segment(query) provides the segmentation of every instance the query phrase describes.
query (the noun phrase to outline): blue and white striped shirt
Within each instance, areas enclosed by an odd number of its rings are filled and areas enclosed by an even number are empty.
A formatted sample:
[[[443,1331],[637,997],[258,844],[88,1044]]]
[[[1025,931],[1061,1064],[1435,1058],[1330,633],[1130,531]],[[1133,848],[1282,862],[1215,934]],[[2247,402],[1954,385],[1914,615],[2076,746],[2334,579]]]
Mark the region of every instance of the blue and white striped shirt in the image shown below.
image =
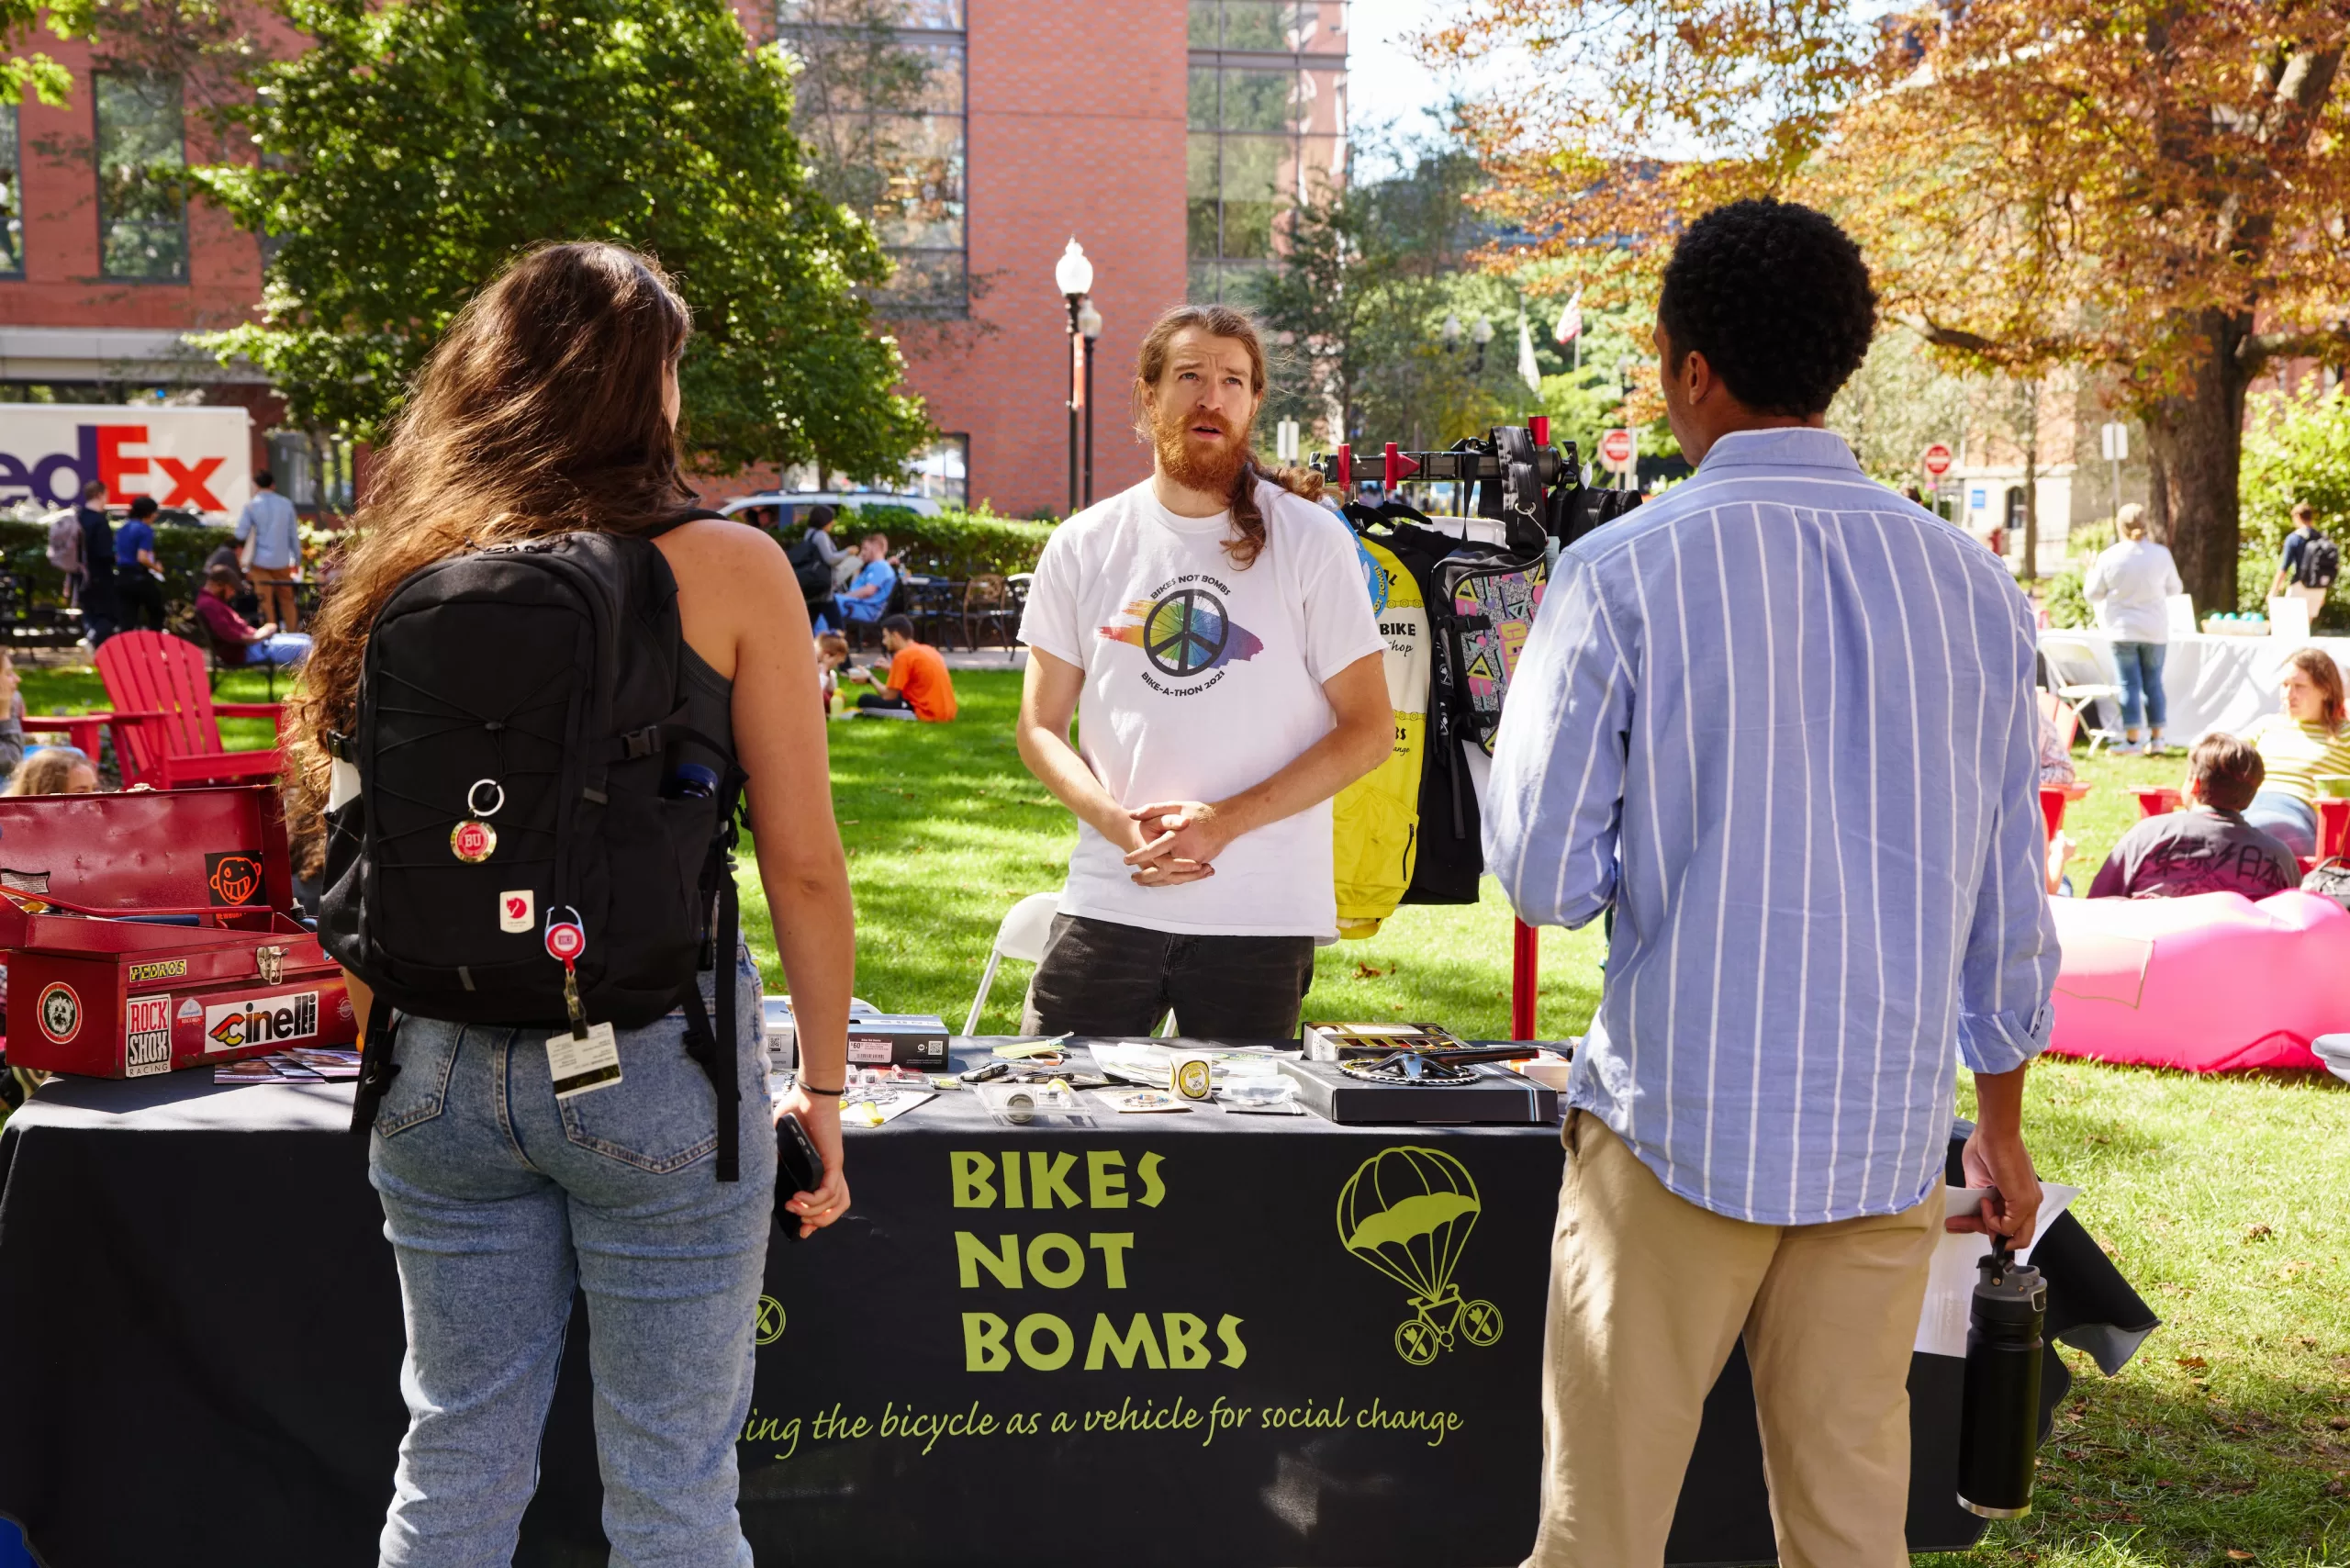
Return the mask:
[[[1964,533],[1863,477],[1841,437],[1815,429],[1736,432],[1712,447],[1692,480],[1564,551],[1515,676],[1497,744],[1483,830],[1486,862],[1528,923],[1576,926],[1616,905],[1603,1002],[1572,1073],[1569,1102],[1604,1119],[1673,1192],[1709,1210],[1751,1223],[1809,1224],[1908,1209],[1941,1180],[1955,1090],[1953,1048],[1978,1073],[2014,1070],[2045,1045],[2060,953],[2043,890],[2031,610],[1997,560]]]

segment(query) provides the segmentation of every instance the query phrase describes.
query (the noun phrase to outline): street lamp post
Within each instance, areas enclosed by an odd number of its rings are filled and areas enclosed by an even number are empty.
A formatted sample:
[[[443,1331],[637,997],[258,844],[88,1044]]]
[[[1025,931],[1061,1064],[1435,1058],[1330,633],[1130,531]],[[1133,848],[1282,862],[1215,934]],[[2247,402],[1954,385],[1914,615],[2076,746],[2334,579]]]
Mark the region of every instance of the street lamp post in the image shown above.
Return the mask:
[[[1103,330],[1103,319],[1088,296],[1080,308],[1079,324],[1083,342],[1083,370],[1082,391],[1085,408],[1083,422],[1082,502],[1089,508],[1094,501],[1093,431],[1093,391],[1094,362],[1098,341]]]
[[[1081,332],[1080,311],[1086,303],[1093,279],[1093,265],[1072,235],[1055,268],[1055,281],[1067,304],[1069,349],[1069,380],[1067,405],[1069,420],[1069,510],[1072,513],[1080,508],[1080,413],[1086,404],[1087,362],[1086,341]]]
[[[1490,320],[1481,315],[1471,330],[1470,335],[1476,351],[1472,375],[1480,375],[1483,374],[1486,351],[1494,335],[1494,330]]]

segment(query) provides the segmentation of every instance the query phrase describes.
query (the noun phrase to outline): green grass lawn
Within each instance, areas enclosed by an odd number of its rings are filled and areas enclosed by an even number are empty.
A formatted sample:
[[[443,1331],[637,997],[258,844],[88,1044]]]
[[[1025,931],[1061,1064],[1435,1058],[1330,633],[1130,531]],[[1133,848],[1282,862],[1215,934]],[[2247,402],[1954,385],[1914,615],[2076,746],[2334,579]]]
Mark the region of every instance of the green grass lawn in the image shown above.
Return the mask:
[[[1996,1525],[1975,1553],[1919,1560],[1944,1568],[2199,1568],[2248,1562],[2285,1568],[2350,1568],[2350,1089],[2321,1076],[2214,1079],[2050,1060],[2032,1071],[2026,1130],[2044,1174],[2084,1188],[2077,1214],[2166,1322],[2118,1379],[2068,1350],[2077,1385],[2044,1452],[2037,1513],[2027,1521]],[[1018,897],[1059,887],[1075,828],[1019,765],[1011,735],[1019,678],[1008,672],[957,672],[963,716],[950,727],[860,722],[830,726],[835,801],[859,911],[857,993],[885,1009],[940,1013],[959,1027],[1000,916]],[[1309,1013],[1434,1019],[1474,1037],[1506,1030],[1510,920],[1490,884],[1480,906],[1402,911],[1377,937],[1322,951]],[[2130,788],[2178,782],[2184,760],[2076,756],[2094,791],[2069,812],[2065,830],[2083,845],[2077,888],[2138,813]],[[1580,1034],[1597,1002],[1600,950],[1595,930],[1544,933],[1540,1033]],[[102,704],[88,673],[27,671],[28,708],[53,711]],[[780,986],[763,894],[743,879],[749,937],[771,984]],[[1009,964],[980,1022],[983,1031],[1012,1028],[1027,970]],[[260,698],[258,678],[224,680],[223,696]]]

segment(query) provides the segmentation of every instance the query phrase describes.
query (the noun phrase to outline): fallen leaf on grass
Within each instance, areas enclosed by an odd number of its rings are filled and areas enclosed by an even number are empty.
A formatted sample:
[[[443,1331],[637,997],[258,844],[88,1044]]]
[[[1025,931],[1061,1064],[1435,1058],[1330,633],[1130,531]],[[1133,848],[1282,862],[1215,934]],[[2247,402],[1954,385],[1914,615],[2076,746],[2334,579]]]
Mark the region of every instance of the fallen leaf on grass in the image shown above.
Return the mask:
[[[2255,1553],[2235,1549],[2229,1549],[2226,1554],[2231,1561],[2250,1561],[2254,1559]]]
[[[1367,962],[1359,962],[1354,969],[1353,978],[1359,980],[1378,979],[1393,971],[1390,969],[1382,969]]]
[[[2350,1417],[2329,1417],[2326,1424],[2329,1428],[2334,1430],[2350,1430]]]
[[[2099,1134],[2091,1134],[2087,1136],[2085,1142],[2089,1145],[2099,1146],[2109,1146],[2111,1141],[2109,1137]]]
[[[2306,1260],[2289,1260],[2276,1271],[2276,1278],[2281,1281],[2290,1281],[2311,1269],[2313,1265]]]
[[[2246,1226],[2244,1230],[2244,1239],[2248,1242],[2255,1241],[2268,1238],[2273,1234],[2272,1228],[2267,1223],[2255,1223]]]
[[[2206,1368],[2209,1364],[2207,1359],[2200,1356],[2177,1358],[2177,1364],[2184,1368],[2198,1369]]]

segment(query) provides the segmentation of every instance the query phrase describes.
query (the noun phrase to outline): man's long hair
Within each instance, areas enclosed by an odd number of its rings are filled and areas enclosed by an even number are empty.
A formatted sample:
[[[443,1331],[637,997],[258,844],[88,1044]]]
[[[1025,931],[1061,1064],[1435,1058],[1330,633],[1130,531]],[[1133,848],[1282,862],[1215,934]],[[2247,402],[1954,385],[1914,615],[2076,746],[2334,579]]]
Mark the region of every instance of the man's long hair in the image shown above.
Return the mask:
[[[352,520],[357,538],[319,611],[292,722],[297,809],[323,801],[329,768],[323,735],[353,728],[367,636],[378,612],[402,580],[420,568],[464,550],[574,531],[635,533],[674,518],[693,500],[681,477],[675,431],[664,408],[664,372],[676,366],[691,329],[690,311],[652,260],[612,243],[551,244],[526,254],[463,308],[426,360],[373,465],[368,499]]]
[[[1260,400],[1268,386],[1267,358],[1259,327],[1246,312],[1223,305],[1188,305],[1169,309],[1154,322],[1142,342],[1136,372],[1134,404],[1136,433],[1147,443],[1156,442],[1150,399],[1165,375],[1171,342],[1185,328],[1197,328],[1209,336],[1241,342],[1251,362],[1251,396]],[[1261,553],[1266,542],[1266,521],[1256,502],[1256,482],[1261,477],[1309,500],[1319,500],[1323,488],[1322,476],[1311,470],[1259,465],[1252,454],[1244,456],[1232,481],[1228,497],[1234,530],[1223,545],[1237,569],[1248,569]],[[1244,453],[1248,453],[1251,429],[1245,425],[1237,435]]]

